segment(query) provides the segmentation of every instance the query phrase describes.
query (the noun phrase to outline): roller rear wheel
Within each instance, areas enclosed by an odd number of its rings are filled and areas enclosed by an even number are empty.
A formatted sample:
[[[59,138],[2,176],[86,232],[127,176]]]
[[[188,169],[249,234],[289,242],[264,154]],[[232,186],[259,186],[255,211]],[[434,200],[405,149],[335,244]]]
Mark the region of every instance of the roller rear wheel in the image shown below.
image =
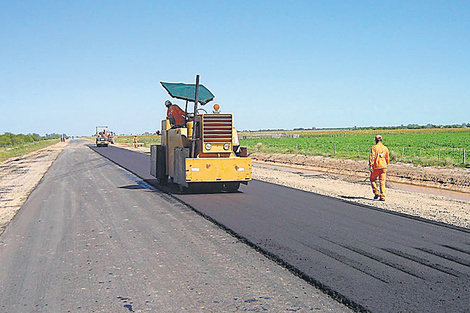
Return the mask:
[[[237,192],[239,188],[240,184],[239,182],[232,182],[228,183],[225,183],[225,190],[228,192]]]

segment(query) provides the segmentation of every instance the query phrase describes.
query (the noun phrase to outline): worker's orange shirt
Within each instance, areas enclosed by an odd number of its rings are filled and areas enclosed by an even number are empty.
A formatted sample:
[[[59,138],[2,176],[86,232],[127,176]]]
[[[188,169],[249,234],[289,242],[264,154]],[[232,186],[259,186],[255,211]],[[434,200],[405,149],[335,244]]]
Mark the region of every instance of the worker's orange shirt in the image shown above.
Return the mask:
[[[389,161],[389,152],[388,147],[384,146],[382,142],[378,142],[376,145],[372,146],[369,158],[369,167],[371,167],[374,169],[385,169],[388,167]]]
[[[175,125],[184,125],[185,123],[185,113],[179,106],[175,105],[172,105],[168,108],[167,113],[167,118],[174,117],[175,121]]]

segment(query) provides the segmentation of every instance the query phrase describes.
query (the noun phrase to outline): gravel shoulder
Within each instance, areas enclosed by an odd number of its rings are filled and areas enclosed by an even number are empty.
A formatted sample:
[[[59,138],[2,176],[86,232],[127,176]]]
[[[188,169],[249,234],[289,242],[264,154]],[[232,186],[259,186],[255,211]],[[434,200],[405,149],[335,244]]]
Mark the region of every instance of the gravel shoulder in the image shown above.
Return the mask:
[[[24,156],[12,158],[0,163],[0,234],[2,233],[10,221],[15,215],[27,199],[29,195],[39,182],[62,150],[66,146],[68,142],[60,142],[46,148],[38,150]]]

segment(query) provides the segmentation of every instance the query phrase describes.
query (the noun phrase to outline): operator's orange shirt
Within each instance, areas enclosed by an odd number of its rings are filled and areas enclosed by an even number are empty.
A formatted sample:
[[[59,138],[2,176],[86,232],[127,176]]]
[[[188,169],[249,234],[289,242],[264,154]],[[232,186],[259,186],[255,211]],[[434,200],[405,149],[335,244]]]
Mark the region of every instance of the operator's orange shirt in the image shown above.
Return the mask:
[[[371,167],[374,169],[385,169],[388,167],[389,161],[389,151],[387,147],[383,145],[383,143],[379,141],[376,145],[372,146],[369,158],[369,167]]]
[[[167,118],[174,117],[175,121],[175,125],[184,125],[185,123],[185,113],[179,106],[175,105],[172,105],[168,108],[167,113]]]

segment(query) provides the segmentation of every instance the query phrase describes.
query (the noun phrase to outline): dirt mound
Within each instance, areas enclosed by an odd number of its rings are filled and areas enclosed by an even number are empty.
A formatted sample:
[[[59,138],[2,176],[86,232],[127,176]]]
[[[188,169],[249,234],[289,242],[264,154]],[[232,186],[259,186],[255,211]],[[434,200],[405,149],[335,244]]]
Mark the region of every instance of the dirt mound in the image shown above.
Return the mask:
[[[464,192],[470,192],[470,169],[435,167],[426,167],[416,166],[408,164],[397,163],[389,165],[388,177],[389,181],[432,187]],[[355,160],[339,159],[317,156],[310,156],[287,154],[278,154],[254,153],[249,156],[256,161],[274,164],[282,164],[297,167],[307,168],[312,170],[336,174],[356,177],[366,179],[369,174],[367,161],[363,160]]]

